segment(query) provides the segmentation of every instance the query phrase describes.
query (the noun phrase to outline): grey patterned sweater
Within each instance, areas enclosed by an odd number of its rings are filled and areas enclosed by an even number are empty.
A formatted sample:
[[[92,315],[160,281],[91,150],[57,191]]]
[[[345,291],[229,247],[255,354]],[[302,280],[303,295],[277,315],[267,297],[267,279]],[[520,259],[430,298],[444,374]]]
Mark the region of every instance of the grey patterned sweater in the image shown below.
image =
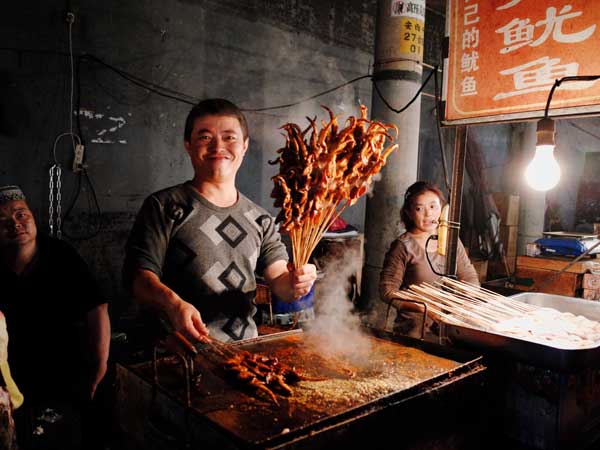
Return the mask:
[[[145,269],[153,272],[183,299],[191,303],[199,310],[213,337],[223,341],[244,339],[257,336],[256,325],[251,317],[257,312],[253,302],[256,290],[255,273],[262,274],[265,268],[279,260],[288,260],[288,255],[275,226],[274,218],[239,192],[236,205],[224,208],[212,204],[193,189],[189,181],[152,194],[144,201],[128,240],[123,275],[126,284],[130,284],[135,269]]]

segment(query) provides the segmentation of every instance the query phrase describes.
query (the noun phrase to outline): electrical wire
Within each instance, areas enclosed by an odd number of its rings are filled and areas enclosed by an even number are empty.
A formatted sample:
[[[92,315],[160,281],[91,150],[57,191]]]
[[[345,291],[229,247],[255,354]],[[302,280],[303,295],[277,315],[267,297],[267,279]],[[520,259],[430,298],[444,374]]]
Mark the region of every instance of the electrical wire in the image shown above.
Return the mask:
[[[398,114],[402,113],[411,106],[413,102],[417,99],[431,78],[437,70],[437,65],[429,74],[416,93],[410,101],[406,105],[399,109],[394,108],[384,97],[379,88],[377,84],[377,80],[373,78],[373,85],[377,94],[384,104],[392,111]]]
[[[86,53],[78,56],[82,60],[90,60],[112,71],[124,79],[139,87],[146,89],[158,95],[190,105],[195,105],[201,100],[196,97],[177,91],[152,83],[109,64],[97,57],[89,53]],[[239,108],[243,111],[248,112],[260,112],[279,109],[288,108],[319,97],[335,91],[363,79],[369,78],[373,80],[373,75],[368,74],[354,78],[334,87],[294,102],[286,104],[259,108]],[[422,92],[429,80],[437,69],[436,65],[414,96],[405,106],[399,109],[393,108],[389,102],[384,98],[375,80],[373,84],[378,95],[389,109],[397,113],[401,113],[410,107]],[[23,52],[65,55],[61,52],[58,52],[0,47],[0,50]]]
[[[54,142],[52,152],[54,164],[60,165],[56,156],[56,150],[57,144],[61,138],[68,136],[71,136],[74,142],[75,137],[81,145],[81,140],[79,136],[75,135],[71,132],[66,132],[57,136]]]
[[[76,117],[76,122],[78,133],[81,139],[81,145],[85,146],[86,142],[83,135],[80,118],[81,106],[81,58],[77,58],[76,77],[77,82],[76,87],[77,85],[76,109],[77,112]]]
[[[68,31],[70,70],[70,100],[69,115],[70,131],[74,152],[76,147],[74,138],[73,133],[73,116],[74,112],[73,108],[74,104],[73,97],[74,99],[74,61],[73,57],[72,34],[72,29],[73,21],[69,19],[69,33]],[[80,145],[81,143],[81,139],[79,139]]]
[[[269,107],[257,108],[253,109],[249,108],[239,108],[245,112],[260,112],[269,110],[273,110],[287,108],[298,105],[305,102],[322,96],[330,93],[361,80],[367,78],[372,78],[371,74],[357,77],[351,80],[345,82],[339,85],[319,93],[305,98],[292,103],[281,105]]]
[[[77,174],[77,181],[76,186],[71,196],[72,200],[64,215],[62,223],[62,232],[68,238],[75,241],[87,240],[95,237],[102,231],[102,212],[97,197],[96,191],[83,160],[81,168]],[[72,213],[76,204],[82,193],[84,179],[87,183],[95,206],[95,213],[97,217],[97,225],[94,230],[87,234],[79,235],[74,234],[69,231],[66,226],[72,219],[71,213]],[[77,57],[76,86],[77,95],[76,100],[76,109],[77,107],[76,121],[78,132],[81,139],[82,146],[85,142],[81,126],[80,116],[81,106],[81,58]],[[90,221],[94,214],[90,200],[89,193],[87,197],[88,215]]]
[[[441,98],[439,95],[438,79],[437,70],[437,66],[433,68],[434,78],[434,98],[436,113],[436,125],[440,151],[441,153],[442,164],[444,176],[444,180],[449,196],[451,192],[451,186],[449,180],[446,160],[445,155],[444,145],[441,133],[441,109],[439,105]]]
[[[160,96],[178,101],[190,105],[195,105],[201,100],[183,93],[172,90],[156,84],[152,83],[130,74],[113,66],[90,54],[83,54],[81,58],[90,60],[112,71],[121,77],[133,84],[148,90]]]
[[[64,215],[62,231],[65,236],[72,240],[76,241],[89,240],[99,235],[103,228],[102,213],[94,186],[86,168],[84,166],[78,174],[77,185],[73,199]],[[71,221],[71,213],[73,212],[75,205],[81,194],[83,187],[83,180],[88,184],[91,197],[97,218],[97,223],[93,230],[90,233],[78,235],[73,233],[64,226]],[[92,206],[90,203],[90,197],[88,194],[88,209],[90,218],[94,215],[92,212]]]

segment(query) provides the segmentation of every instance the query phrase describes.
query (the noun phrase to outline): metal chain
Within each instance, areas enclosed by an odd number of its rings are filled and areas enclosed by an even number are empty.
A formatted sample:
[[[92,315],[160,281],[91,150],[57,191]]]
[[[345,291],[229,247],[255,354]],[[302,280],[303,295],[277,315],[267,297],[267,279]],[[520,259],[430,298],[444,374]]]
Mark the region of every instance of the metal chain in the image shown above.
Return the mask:
[[[53,174],[55,165],[49,169],[49,219],[48,217],[49,223],[49,233],[52,238],[54,235],[54,209],[53,205],[54,197],[53,193],[54,189],[54,181]]]
[[[61,204],[62,198],[61,192],[62,184],[61,178],[62,174],[62,170],[59,164],[56,170],[56,217],[57,235],[58,239],[62,239],[62,202]]]
[[[60,165],[54,164],[49,171],[49,222],[50,236],[54,237],[55,235],[58,239],[62,239],[62,221],[61,217],[62,211],[62,197],[61,193],[62,183],[61,176],[62,178],[62,170]],[[56,199],[56,226],[55,223],[54,199]],[[55,193],[55,188],[56,190],[56,196]]]

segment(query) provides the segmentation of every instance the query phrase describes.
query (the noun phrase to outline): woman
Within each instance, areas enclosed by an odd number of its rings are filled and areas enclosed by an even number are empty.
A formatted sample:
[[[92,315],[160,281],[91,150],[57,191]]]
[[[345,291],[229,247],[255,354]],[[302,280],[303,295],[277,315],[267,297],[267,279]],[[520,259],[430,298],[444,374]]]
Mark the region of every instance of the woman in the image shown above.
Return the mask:
[[[430,239],[427,244],[428,237],[436,234],[442,207],[445,203],[444,195],[438,187],[423,181],[418,181],[409,187],[405,194],[405,200],[400,214],[407,231],[397,238],[391,245],[385,257],[379,285],[381,298],[385,302],[399,309],[396,319],[395,331],[420,337],[418,326],[422,317],[421,309],[409,303],[395,300],[394,293],[410,285],[439,280],[440,276],[432,270],[427,260],[426,251],[436,272],[445,274],[445,257],[437,254],[437,240]],[[459,239],[457,250],[456,275],[459,280],[479,284],[478,276],[466,253],[464,246]]]

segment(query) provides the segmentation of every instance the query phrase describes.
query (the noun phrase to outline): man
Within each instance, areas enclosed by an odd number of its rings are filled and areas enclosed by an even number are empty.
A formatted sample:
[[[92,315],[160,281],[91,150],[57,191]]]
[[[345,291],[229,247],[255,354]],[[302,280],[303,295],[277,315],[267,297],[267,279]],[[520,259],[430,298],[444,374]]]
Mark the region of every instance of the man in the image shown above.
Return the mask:
[[[63,241],[38,234],[35,219],[20,188],[16,186],[0,187],[0,309],[5,314],[9,340],[8,358],[13,377],[25,397],[24,409],[30,411],[21,415],[34,414],[39,405],[67,405],[77,408],[93,399],[97,388],[106,373],[110,338],[110,325],[106,301],[101,298],[98,288],[86,264],[72,247]],[[19,439],[31,437],[18,433]],[[73,427],[67,423],[64,428]]]
[[[206,341],[209,336],[224,341],[239,340],[257,336],[257,329],[252,317],[256,311],[254,300],[256,289],[255,271],[264,277],[277,297],[290,301],[301,297],[309,292],[316,278],[315,265],[308,264],[295,271],[288,271],[288,256],[271,216],[237,190],[235,179],[249,144],[248,130],[245,117],[235,105],[224,99],[207,99],[193,107],[187,117],[184,135],[184,145],[195,172],[191,181],[154,193],[145,200],[129,238],[123,275],[136,298],[166,314],[172,328],[194,339]]]

